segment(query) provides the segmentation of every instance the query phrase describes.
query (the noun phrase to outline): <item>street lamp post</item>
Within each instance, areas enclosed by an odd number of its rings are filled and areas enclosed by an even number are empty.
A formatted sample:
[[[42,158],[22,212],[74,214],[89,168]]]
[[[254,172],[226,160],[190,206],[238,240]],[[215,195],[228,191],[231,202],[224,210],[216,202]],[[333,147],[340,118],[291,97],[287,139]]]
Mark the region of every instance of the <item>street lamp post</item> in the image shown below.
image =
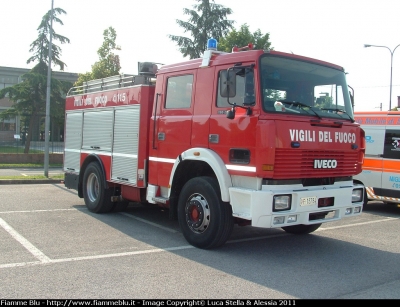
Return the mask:
[[[400,44],[395,47],[393,51],[388,47],[386,46],[374,45],[368,44],[364,44],[364,48],[371,47],[378,47],[387,48],[389,51],[391,55],[391,63],[390,80],[390,94],[389,107],[389,111],[391,110],[391,106],[392,92],[392,77],[393,55],[394,53],[398,46],[399,48]]]

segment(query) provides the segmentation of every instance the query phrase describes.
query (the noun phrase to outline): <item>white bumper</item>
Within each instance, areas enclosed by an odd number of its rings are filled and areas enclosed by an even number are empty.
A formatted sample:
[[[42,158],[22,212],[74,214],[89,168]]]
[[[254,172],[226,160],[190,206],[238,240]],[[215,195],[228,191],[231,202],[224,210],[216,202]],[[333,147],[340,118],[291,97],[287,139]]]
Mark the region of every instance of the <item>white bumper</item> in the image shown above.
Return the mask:
[[[269,228],[290,226],[301,224],[310,224],[321,223],[339,220],[345,217],[356,216],[361,214],[362,210],[362,199],[360,202],[352,203],[352,192],[354,188],[364,188],[360,185],[354,186],[352,181],[338,182],[332,185],[305,187],[298,185],[279,185],[269,186],[263,185],[261,190],[256,190],[234,187],[229,188],[230,200],[232,207],[234,217],[251,220],[251,225],[257,227]],[[291,194],[292,198],[291,208],[289,210],[273,212],[273,195]],[[310,197],[323,198],[334,197],[334,206],[318,207],[318,202],[314,205],[308,205],[300,206],[300,200],[305,197]],[[310,220],[310,216],[321,214],[326,212],[330,212],[323,218]]]

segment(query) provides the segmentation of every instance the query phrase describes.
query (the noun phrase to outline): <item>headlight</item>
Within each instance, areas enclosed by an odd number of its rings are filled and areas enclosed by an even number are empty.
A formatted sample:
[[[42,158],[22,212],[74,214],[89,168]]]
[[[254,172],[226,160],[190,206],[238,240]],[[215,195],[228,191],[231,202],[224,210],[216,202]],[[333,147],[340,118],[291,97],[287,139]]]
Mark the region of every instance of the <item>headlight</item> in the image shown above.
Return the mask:
[[[276,212],[276,211],[289,210],[291,209],[291,195],[275,195],[273,198],[273,211]]]
[[[353,204],[355,202],[361,202],[363,197],[363,189],[353,189],[352,194],[352,200]]]

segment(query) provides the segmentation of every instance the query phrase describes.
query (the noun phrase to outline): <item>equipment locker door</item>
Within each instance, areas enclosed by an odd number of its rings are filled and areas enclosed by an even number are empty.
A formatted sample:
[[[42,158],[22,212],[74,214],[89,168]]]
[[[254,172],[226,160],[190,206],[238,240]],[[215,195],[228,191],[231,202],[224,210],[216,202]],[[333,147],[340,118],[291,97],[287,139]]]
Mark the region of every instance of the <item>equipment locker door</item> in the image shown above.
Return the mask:
[[[65,146],[64,153],[64,171],[71,171],[79,173],[80,169],[80,158],[82,142],[83,111],[77,111],[73,112],[66,112],[66,124]]]
[[[114,115],[115,119],[112,158],[112,180],[123,181],[137,186],[138,162],[138,157],[140,126],[139,116],[140,112],[140,105],[138,104],[122,108],[116,108]]]

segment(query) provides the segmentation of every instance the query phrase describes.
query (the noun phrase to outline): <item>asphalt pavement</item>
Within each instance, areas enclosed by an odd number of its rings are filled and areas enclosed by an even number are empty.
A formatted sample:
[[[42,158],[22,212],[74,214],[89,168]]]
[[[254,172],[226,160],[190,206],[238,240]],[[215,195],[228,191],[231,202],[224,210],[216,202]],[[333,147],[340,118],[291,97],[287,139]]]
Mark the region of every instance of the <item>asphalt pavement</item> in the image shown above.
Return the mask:
[[[400,268],[399,264],[400,244],[398,237],[400,226],[400,214],[397,207],[372,201],[361,215],[327,223],[310,235],[291,235],[278,228],[263,228],[235,225],[228,242],[218,249],[206,250],[195,248],[188,244],[181,232],[178,221],[170,219],[168,209],[152,206],[146,206],[132,203],[123,211],[98,214],[90,212],[74,190],[65,188],[62,184],[23,185],[23,187],[14,185],[0,186],[0,299],[32,299],[30,305],[34,305],[34,299],[48,299],[49,307],[64,306],[62,299],[91,299],[97,307],[102,307],[101,299],[122,299],[115,304],[124,305],[123,299],[140,299],[139,307],[161,306],[163,302],[156,299],[168,298],[170,307],[174,307],[214,305],[247,306],[247,299],[258,299],[256,305],[281,305],[285,307],[297,307],[302,305],[301,299],[314,300],[352,300],[354,304],[363,304],[368,300],[388,307],[400,299]],[[7,303],[0,307],[17,307]]]

